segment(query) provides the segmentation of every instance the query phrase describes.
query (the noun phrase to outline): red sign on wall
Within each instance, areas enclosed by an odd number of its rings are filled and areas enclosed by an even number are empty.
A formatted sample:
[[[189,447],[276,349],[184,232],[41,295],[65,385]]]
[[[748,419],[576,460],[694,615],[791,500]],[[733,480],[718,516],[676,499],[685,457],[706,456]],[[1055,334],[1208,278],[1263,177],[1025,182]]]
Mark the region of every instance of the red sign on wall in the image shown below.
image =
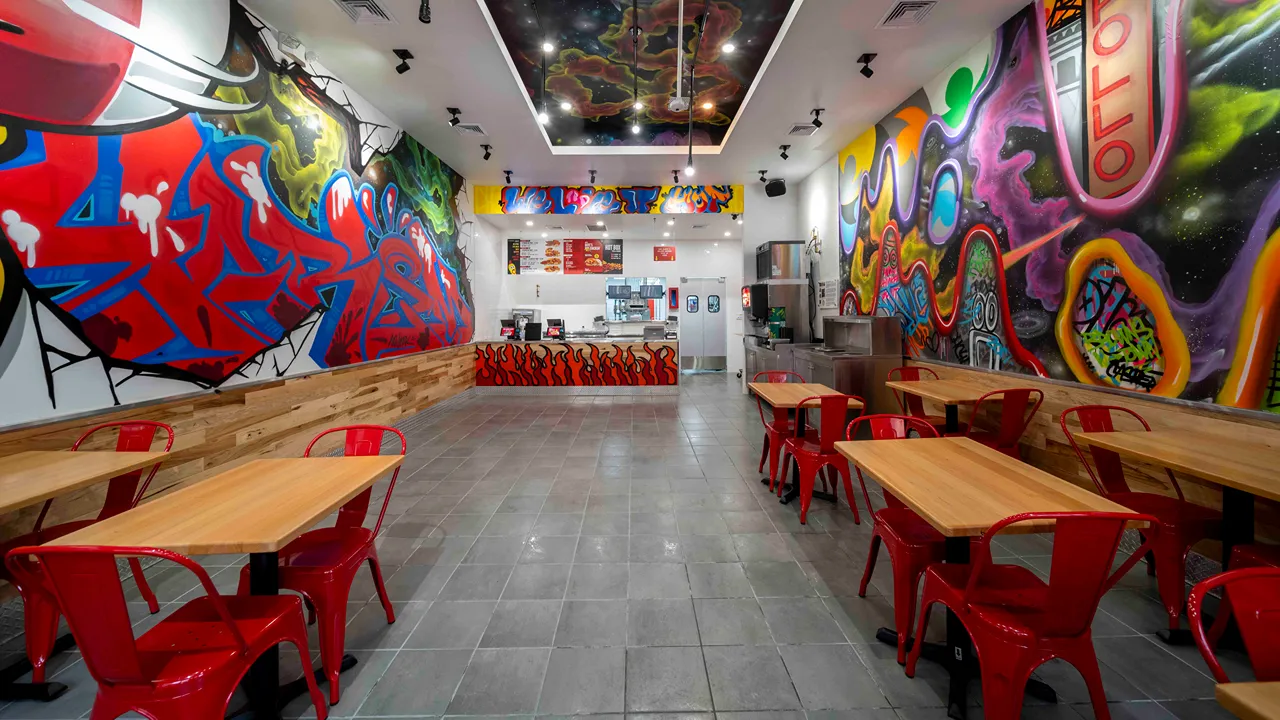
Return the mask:
[[[676,259],[676,250],[674,246],[660,245],[653,248],[653,260],[656,262],[674,262]]]

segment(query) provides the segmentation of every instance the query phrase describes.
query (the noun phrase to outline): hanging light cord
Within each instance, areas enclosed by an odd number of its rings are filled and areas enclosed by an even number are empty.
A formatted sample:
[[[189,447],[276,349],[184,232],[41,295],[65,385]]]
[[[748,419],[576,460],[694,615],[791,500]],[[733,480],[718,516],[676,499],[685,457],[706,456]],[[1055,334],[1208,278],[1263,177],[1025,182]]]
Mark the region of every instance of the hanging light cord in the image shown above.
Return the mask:
[[[693,124],[694,102],[696,98],[696,91],[695,84],[697,59],[711,7],[711,1],[707,0],[701,18],[697,21],[698,25],[696,29],[697,35],[690,67],[689,91],[690,95],[688,115],[688,166],[692,166]]]
[[[641,31],[638,22],[638,0],[633,0],[632,5],[632,23],[630,31],[632,36],[633,46],[633,124],[637,126],[639,125],[638,74],[638,48]]]

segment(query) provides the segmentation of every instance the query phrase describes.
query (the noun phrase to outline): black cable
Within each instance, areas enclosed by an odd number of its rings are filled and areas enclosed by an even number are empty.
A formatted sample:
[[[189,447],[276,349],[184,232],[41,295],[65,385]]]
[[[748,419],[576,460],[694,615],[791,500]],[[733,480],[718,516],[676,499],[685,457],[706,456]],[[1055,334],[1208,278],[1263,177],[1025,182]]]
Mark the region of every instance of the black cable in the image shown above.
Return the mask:
[[[706,0],[702,17],[698,20],[697,35],[693,55],[690,64],[688,127],[688,165],[692,167],[693,122],[694,102],[696,96],[696,91],[695,87],[697,59],[711,7],[711,0]]]
[[[633,45],[633,125],[639,127],[638,75],[638,47],[641,31],[638,22],[638,0],[633,0],[632,5],[633,13],[631,31]]]

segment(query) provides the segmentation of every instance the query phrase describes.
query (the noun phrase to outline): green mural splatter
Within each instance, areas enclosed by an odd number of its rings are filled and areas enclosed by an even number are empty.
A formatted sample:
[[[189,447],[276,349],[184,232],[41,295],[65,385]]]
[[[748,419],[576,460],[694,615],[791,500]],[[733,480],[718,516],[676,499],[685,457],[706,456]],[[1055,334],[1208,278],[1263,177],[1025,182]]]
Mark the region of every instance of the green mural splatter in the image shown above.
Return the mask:
[[[1188,92],[1188,115],[1187,142],[1174,161],[1174,171],[1185,176],[1199,174],[1221,160],[1240,142],[1273,122],[1280,111],[1280,90],[1259,91],[1252,88],[1224,85],[1191,88]]]

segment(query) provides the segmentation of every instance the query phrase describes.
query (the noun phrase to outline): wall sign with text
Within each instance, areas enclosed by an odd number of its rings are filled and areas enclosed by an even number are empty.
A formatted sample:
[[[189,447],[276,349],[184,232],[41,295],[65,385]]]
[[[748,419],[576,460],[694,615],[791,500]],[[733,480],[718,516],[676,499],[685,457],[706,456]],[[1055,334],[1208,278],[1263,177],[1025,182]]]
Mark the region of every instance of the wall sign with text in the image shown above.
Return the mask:
[[[569,239],[525,240],[513,239],[508,241],[507,256],[507,275],[536,274],[590,274],[621,275],[623,259],[622,240]]]
[[[674,262],[676,259],[676,248],[673,246],[660,245],[662,246],[654,246],[653,251],[653,260],[656,262]]]

